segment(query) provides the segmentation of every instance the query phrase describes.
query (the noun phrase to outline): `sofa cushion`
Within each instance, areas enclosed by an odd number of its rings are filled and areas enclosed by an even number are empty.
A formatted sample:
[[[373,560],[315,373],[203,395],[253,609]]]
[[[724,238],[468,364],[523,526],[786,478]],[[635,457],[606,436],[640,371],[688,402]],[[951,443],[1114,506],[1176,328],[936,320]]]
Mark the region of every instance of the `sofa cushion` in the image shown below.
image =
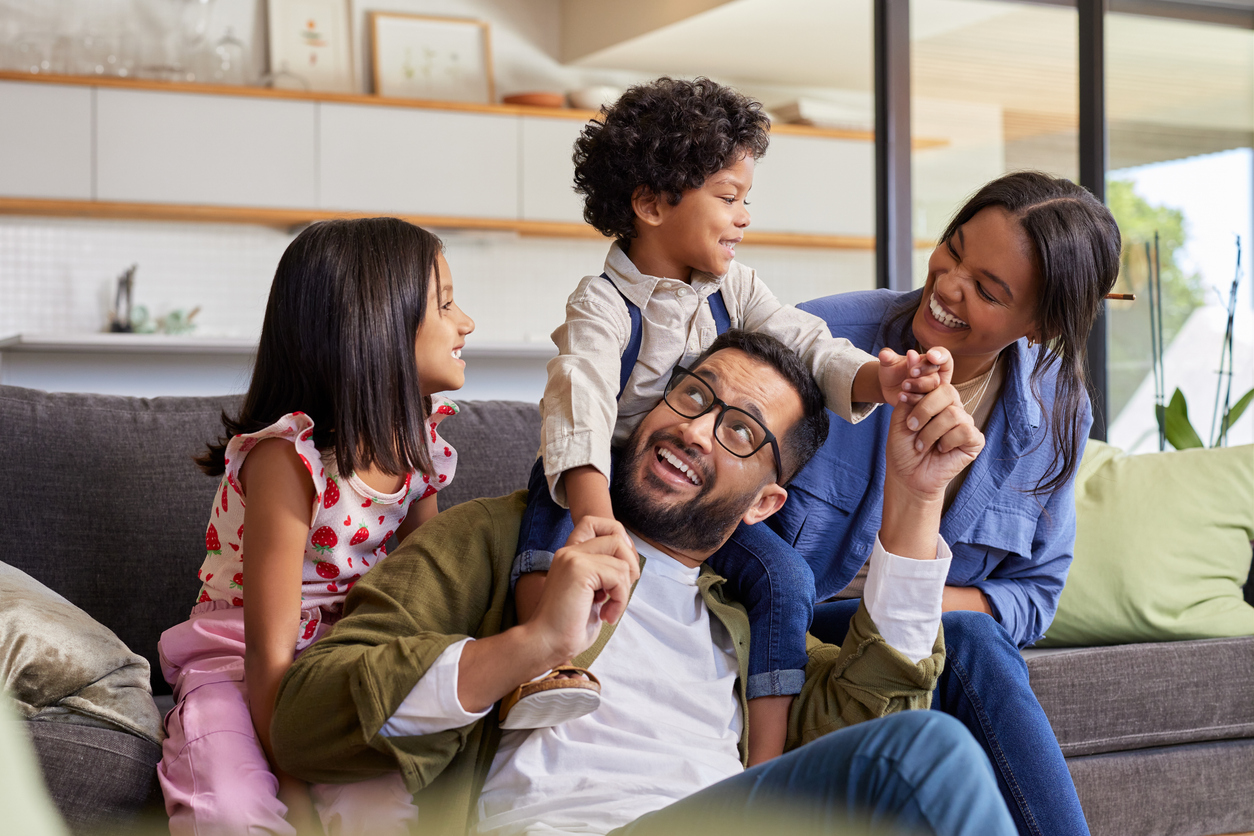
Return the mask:
[[[510,401],[457,401],[461,411],[440,424],[440,434],[458,450],[458,466],[453,481],[438,494],[439,508],[444,509],[474,498],[502,496],[527,486],[529,472],[537,456],[540,442],[540,422],[538,406],[533,403]]]
[[[56,721],[101,726],[136,734],[158,744],[161,736],[161,718],[151,697],[148,661],[128,649],[113,633],[59,595],[13,567],[0,563],[0,681],[15,703],[20,715],[27,720]]]
[[[238,398],[130,398],[98,395],[49,393],[0,385],[0,474],[7,488],[0,495],[0,557],[61,594],[116,633],[126,645],[149,660],[156,691],[169,691],[161,677],[155,646],[162,630],[186,618],[200,586],[196,574],[204,556],[204,526],[217,481],[201,473],[190,459],[221,432],[220,409],[237,408]]]
[[[39,760],[45,784],[59,811],[75,833],[99,833],[107,826],[107,832],[127,832],[121,825],[128,819],[140,815],[158,790],[155,768],[161,757],[161,746],[133,735],[106,729],[34,721],[23,723],[29,733]]]
[[[1228,639],[1140,644],[1106,647],[1024,651],[1032,687],[1046,713],[1064,754],[1068,757],[1195,742],[1254,737],[1254,636]]]
[[[1254,635],[1254,608],[1244,601],[1242,588],[1251,570],[1251,542],[1254,538],[1254,445],[1217,449],[1199,449],[1130,456],[1102,442],[1089,441],[1076,482],[1077,533],[1074,560],[1053,622],[1039,646],[1082,646]]]
[[[1205,836],[1254,832],[1254,739],[1175,746],[1074,758],[1067,760],[1092,836]]]

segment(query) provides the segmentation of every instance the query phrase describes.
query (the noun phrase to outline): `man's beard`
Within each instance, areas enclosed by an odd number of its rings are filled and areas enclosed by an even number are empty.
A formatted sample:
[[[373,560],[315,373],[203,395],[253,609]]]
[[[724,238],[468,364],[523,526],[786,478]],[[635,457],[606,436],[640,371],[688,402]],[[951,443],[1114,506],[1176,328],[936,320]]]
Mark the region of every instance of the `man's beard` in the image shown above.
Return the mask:
[[[712,552],[720,547],[752,504],[757,491],[720,498],[709,497],[715,486],[715,475],[702,459],[702,454],[688,446],[678,436],[659,431],[642,444],[638,427],[624,446],[612,472],[610,495],[615,516],[624,525],[653,542],[678,550],[697,552]],[[684,453],[698,470],[702,481],[698,495],[691,500],[670,504],[659,503],[637,480],[641,463],[663,440]],[[642,481],[666,493],[673,489],[650,471],[645,471]]]

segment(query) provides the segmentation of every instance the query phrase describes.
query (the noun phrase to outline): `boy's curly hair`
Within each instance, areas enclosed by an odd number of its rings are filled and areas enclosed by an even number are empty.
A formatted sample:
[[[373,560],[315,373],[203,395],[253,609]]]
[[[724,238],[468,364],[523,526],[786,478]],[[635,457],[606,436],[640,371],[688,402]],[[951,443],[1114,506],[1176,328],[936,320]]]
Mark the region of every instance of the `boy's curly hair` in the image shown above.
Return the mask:
[[[641,186],[677,205],[684,191],[701,187],[706,179],[747,153],[756,160],[765,154],[769,141],[769,121],[760,104],[732,89],[702,77],[691,81],[662,77],[651,83],[630,88],[612,106],[602,109],[603,121],[590,121],[574,145],[575,190],[585,196],[583,218],[601,233],[623,241],[636,237],[635,215],[630,201],[636,189]]]

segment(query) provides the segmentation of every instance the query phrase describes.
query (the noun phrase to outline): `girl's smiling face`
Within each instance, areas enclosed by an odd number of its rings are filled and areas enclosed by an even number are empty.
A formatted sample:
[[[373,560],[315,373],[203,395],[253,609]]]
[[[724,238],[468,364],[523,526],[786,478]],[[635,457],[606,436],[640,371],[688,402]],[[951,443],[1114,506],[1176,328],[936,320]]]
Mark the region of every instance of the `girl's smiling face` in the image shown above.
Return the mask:
[[[912,323],[915,338],[925,350],[939,345],[948,348],[955,358],[954,383],[962,383],[989,369],[1000,351],[1023,336],[1040,341],[1037,313],[1041,282],[1033,260],[1031,244],[1019,223],[1005,210],[995,206],[982,209],[932,252],[928,265],[928,277]]]
[[[415,338],[415,354],[419,377],[421,394],[427,396],[440,392],[460,389],[465,383],[465,362],[460,357],[466,336],[474,330],[474,321],[459,309],[454,300],[450,270],[443,255],[438,255],[437,265],[429,282],[425,315]]]

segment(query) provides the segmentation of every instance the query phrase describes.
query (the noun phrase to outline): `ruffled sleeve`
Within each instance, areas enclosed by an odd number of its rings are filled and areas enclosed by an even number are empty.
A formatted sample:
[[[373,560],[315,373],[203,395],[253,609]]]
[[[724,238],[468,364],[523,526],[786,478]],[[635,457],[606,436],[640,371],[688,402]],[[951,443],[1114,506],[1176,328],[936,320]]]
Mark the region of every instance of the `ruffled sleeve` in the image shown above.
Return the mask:
[[[239,473],[246,456],[260,441],[271,438],[281,438],[294,444],[299,457],[313,479],[315,494],[311,511],[311,526],[326,489],[327,479],[320,455],[312,440],[314,429],[314,421],[303,412],[294,412],[285,415],[273,424],[257,432],[237,435],[230,440],[225,451],[225,478],[236,494],[242,498],[243,494],[239,484]]]
[[[458,413],[459,409],[456,403],[447,398],[437,396],[432,398],[432,410],[427,422],[427,442],[434,473],[419,475],[424,487],[419,499],[430,496],[450,484],[455,473],[457,461],[457,452],[438,432],[438,425],[447,418]]]

